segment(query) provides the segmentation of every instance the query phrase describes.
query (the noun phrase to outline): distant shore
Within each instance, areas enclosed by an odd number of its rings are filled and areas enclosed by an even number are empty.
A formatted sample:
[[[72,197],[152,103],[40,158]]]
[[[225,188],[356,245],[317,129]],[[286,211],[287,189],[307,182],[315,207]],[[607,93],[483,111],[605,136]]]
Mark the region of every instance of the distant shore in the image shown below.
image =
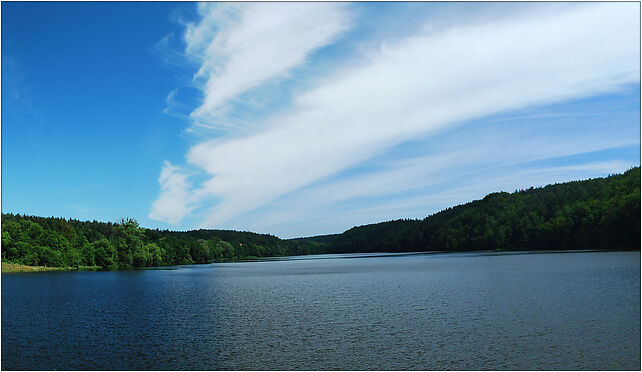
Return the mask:
[[[346,253],[329,254],[339,256],[346,255],[357,255],[353,258],[370,258],[386,256],[404,256],[430,254],[453,254],[457,253],[464,254],[489,255],[487,256],[500,255],[546,254],[557,253],[584,253],[607,252],[615,252],[630,251],[629,249],[611,250],[594,250],[587,249],[583,250],[543,250],[539,251],[509,250],[494,250],[458,251],[454,252],[446,251],[393,252]],[[100,271],[104,269],[99,266],[58,267],[36,266],[25,265],[14,263],[2,262],[2,273],[50,272],[51,271]],[[262,257],[251,256],[240,259],[217,261],[208,264],[217,263],[245,262],[262,261],[280,261],[292,256],[285,256]],[[115,269],[106,269],[110,271],[145,270],[168,269],[175,266],[183,266],[181,265],[166,265],[168,266],[150,267],[135,267]],[[306,255],[298,257],[315,257],[318,259],[328,259],[320,256],[328,256],[328,254],[319,254],[317,255]],[[191,265],[208,265],[206,264],[188,264]]]

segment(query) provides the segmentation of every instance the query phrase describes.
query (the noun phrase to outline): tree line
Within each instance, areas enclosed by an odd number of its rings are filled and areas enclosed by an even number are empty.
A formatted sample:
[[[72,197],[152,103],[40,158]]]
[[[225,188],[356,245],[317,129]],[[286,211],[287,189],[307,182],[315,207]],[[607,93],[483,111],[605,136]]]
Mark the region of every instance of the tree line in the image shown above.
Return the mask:
[[[26,265],[60,267],[96,266],[106,269],[124,269],[136,267],[162,266],[184,264],[220,262],[255,257],[282,256],[321,253],[325,244],[313,241],[283,240],[271,235],[222,230],[198,230],[183,232],[164,231],[141,228],[134,219],[125,218],[116,223],[91,221],[84,222],[72,219],[38,217],[15,214],[2,214],[2,258],[7,261]]]
[[[2,214],[2,259],[14,263],[37,266],[66,267],[92,266],[111,269],[229,261],[253,257],[262,257],[328,253],[428,251],[524,250],[561,250],[594,249],[607,250],[640,249],[640,166],[620,175],[558,184],[507,193],[492,193],[482,199],[447,209],[420,220],[405,219],[355,227],[341,234],[284,240],[272,235],[225,230],[197,230],[182,232],[141,228],[134,219],[125,218],[115,223],[10,214]]]
[[[400,220],[355,227],[343,233],[329,245],[328,251],[332,253],[385,251],[390,252],[421,251],[531,250],[640,250],[640,167],[635,167],[623,174],[602,178],[570,182],[516,191],[512,193],[502,192],[489,194],[483,199],[443,210],[422,220]]]

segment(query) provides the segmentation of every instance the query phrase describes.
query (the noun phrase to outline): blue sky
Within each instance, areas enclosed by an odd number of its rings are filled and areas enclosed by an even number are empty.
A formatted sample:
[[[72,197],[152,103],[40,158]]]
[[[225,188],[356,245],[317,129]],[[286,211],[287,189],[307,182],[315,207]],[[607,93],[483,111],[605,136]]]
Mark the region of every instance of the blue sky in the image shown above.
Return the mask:
[[[205,227],[256,231],[291,237],[341,232],[353,226],[399,218],[421,218],[450,206],[473,200],[495,191],[507,191],[617,173],[640,164],[640,126],[639,3],[232,3],[6,3],[2,3],[2,212],[108,221],[133,216],[145,227],[178,230]]]

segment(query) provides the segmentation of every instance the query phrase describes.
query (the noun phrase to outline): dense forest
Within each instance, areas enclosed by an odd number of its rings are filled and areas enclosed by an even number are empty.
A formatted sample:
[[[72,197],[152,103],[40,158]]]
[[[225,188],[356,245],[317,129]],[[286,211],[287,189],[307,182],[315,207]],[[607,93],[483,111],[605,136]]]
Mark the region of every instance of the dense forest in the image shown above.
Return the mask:
[[[313,241],[283,240],[271,235],[222,230],[198,230],[183,232],[162,231],[143,228],[133,219],[123,219],[117,223],[91,222],[83,222],[71,219],[34,217],[9,214],[2,214],[2,258],[7,261],[26,265],[66,267],[97,266],[106,269],[123,269],[127,268],[227,261],[255,257],[279,256],[321,253],[326,245]]]
[[[503,192],[490,194],[483,199],[443,210],[422,220],[400,220],[355,227],[341,234],[284,240],[271,235],[224,230],[198,230],[183,232],[142,228],[133,219],[123,219],[116,223],[40,217],[2,213],[2,261],[38,266],[72,267],[91,266],[111,269],[216,262],[258,257],[329,253],[368,252],[506,250],[555,250],[600,249],[605,250],[640,249],[640,166],[621,175],[552,185],[509,193]]]
[[[329,245],[327,251],[333,253],[357,252],[450,251],[497,250],[640,250],[640,167],[635,167],[623,174],[602,178],[563,183],[509,193],[503,192],[489,194],[485,198],[444,210],[420,220],[400,220],[355,227],[343,233]]]

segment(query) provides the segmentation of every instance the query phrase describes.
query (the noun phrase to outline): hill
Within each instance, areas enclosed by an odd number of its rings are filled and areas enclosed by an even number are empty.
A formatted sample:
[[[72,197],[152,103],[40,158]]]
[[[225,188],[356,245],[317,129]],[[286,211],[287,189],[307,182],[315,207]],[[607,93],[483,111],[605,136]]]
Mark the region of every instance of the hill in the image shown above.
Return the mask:
[[[327,235],[320,235],[309,237],[303,237],[288,239],[289,241],[306,242],[326,243],[330,243],[340,236],[340,234],[329,234]]]
[[[503,192],[489,194],[483,199],[443,210],[422,220],[400,220],[355,227],[343,233],[329,245],[327,251],[333,253],[386,251],[390,252],[413,251],[529,250],[564,250],[587,249],[614,250],[640,250],[640,167],[635,167],[621,175],[563,183],[509,193]]]

